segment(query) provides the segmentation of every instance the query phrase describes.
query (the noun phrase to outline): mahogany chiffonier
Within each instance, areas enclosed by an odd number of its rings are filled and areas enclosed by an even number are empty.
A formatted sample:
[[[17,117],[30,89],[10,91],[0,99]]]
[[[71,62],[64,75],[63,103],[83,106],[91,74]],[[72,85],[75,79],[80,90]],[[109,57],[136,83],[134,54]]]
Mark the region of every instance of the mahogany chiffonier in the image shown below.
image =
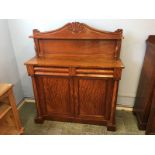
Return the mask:
[[[0,135],[16,135],[23,134],[24,130],[24,128],[22,126],[21,121],[19,115],[18,109],[17,108],[15,99],[13,91],[13,84],[7,83],[0,83]]]
[[[138,124],[139,129],[146,129],[147,126],[147,132],[148,134],[150,130],[152,132],[150,128],[151,128],[151,125],[154,129],[154,135],[155,133],[155,102],[155,92],[154,94],[155,88],[155,35],[150,35],[146,41],[147,45],[144,60],[142,69],[141,73],[138,87],[137,92],[134,108],[134,111],[133,111],[137,118]],[[148,122],[149,120],[149,124],[148,126]]]
[[[115,130],[115,114],[117,95],[119,81],[121,78],[121,72],[123,67],[124,67],[120,59],[120,52],[122,36],[122,31],[120,28],[114,32],[101,31],[93,28],[85,24],[77,22],[67,24],[61,28],[53,31],[41,32],[35,29],[33,31],[33,36],[30,37],[34,39],[36,53],[35,57],[25,63],[27,67],[28,74],[31,76],[32,80],[35,98],[36,102],[37,114],[35,121],[42,124],[44,120],[54,120],[76,122],[95,124],[106,125],[108,130]]]

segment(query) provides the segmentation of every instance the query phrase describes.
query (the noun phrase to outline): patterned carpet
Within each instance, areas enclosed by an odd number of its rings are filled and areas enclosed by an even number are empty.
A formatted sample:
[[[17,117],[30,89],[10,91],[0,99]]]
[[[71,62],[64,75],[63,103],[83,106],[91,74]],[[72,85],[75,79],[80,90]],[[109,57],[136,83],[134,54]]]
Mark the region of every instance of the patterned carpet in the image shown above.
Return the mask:
[[[35,124],[34,121],[34,117],[36,112],[34,103],[26,103],[21,107],[20,112],[22,123],[25,129],[24,132],[25,135],[143,135],[146,133],[143,131],[138,130],[137,126],[137,122],[135,117],[132,113],[132,112],[120,110],[117,110],[116,115],[116,121],[117,129],[115,132],[107,131],[107,128],[104,126],[93,125],[76,123],[61,122],[55,121],[45,121],[44,124]]]

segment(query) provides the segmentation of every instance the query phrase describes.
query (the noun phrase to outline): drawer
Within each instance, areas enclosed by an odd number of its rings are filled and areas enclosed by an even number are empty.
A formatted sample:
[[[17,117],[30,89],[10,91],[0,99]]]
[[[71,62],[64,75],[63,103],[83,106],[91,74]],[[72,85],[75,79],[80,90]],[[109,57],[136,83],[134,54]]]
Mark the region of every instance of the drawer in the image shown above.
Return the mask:
[[[114,70],[112,69],[98,69],[82,68],[75,68],[69,67],[71,68],[65,67],[34,67],[34,74],[37,75],[43,75],[64,76],[69,76],[86,77],[94,77],[109,78],[113,78],[114,76]]]
[[[37,75],[48,75],[63,76],[69,76],[69,68],[65,67],[67,68],[63,67],[34,67],[34,74]]]
[[[96,69],[82,68],[77,68],[76,71],[76,76],[84,77],[88,77],[86,76],[91,77],[98,77],[109,78],[113,78],[114,76],[114,70],[112,69]]]

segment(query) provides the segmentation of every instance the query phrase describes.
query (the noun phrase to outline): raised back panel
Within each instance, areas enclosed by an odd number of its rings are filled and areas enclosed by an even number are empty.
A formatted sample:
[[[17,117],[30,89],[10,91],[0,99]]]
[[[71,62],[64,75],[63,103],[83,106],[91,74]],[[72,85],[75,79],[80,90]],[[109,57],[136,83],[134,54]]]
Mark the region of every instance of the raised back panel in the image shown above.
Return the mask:
[[[64,40],[43,40],[39,41],[40,48],[40,52],[39,56],[55,54],[60,55],[90,55],[97,54],[101,55],[105,57],[112,58],[114,55],[116,43],[115,40],[78,40],[66,40],[62,39]]]
[[[74,23],[69,23],[67,24],[63,27],[54,31],[42,32],[40,32],[37,30],[32,31],[34,32],[32,38],[34,38],[36,51],[36,55],[41,57],[42,56],[49,56],[54,54],[59,55],[81,55],[79,56],[86,55],[100,55],[104,58],[110,59],[119,58],[120,48],[121,47],[122,31],[123,30],[119,29],[114,32],[110,32],[97,30],[86,25],[86,24],[76,22]]]

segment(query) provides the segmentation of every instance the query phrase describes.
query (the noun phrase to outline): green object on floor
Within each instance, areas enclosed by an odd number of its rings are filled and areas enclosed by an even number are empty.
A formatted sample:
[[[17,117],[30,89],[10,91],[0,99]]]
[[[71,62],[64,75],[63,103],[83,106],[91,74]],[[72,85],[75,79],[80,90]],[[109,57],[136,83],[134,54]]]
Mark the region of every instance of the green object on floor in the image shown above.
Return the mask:
[[[117,129],[115,132],[109,131],[106,130],[108,129],[104,126],[92,125],[88,124],[74,123],[65,122],[51,121],[44,121],[44,123],[42,124],[37,124],[34,122],[34,118],[36,113],[35,108],[35,104],[33,103],[26,103],[21,107],[20,112],[21,120],[25,130],[24,133],[26,135],[143,135],[146,133],[143,131],[139,130],[137,126],[137,122],[135,116],[130,111],[118,110],[116,112],[116,121]]]

